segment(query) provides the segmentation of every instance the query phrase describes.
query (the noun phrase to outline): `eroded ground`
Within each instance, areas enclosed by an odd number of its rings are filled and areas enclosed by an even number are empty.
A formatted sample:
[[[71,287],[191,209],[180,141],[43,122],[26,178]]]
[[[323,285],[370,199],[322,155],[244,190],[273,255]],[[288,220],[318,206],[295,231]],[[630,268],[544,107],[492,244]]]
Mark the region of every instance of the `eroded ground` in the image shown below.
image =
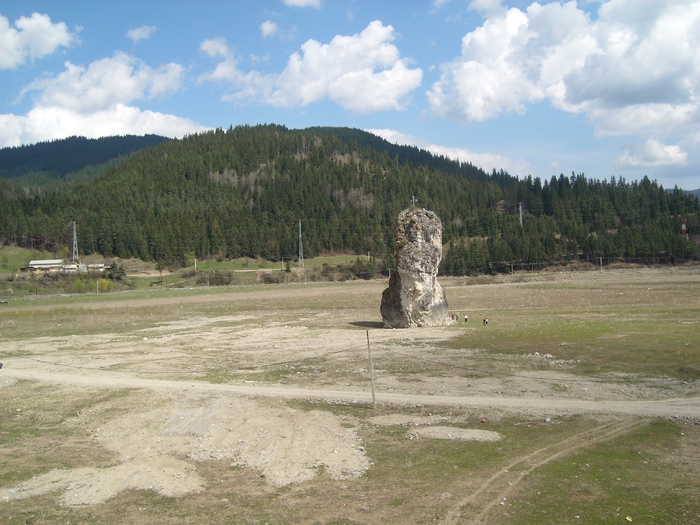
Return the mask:
[[[672,373],[654,373],[654,364],[621,369],[609,353],[624,359],[656,350],[678,358],[678,366],[693,371],[693,355],[685,350],[697,342],[698,299],[691,287],[700,283],[700,271],[645,270],[587,275],[568,274],[477,285],[458,280],[446,281],[449,303],[456,313],[470,312],[470,322],[448,327],[404,330],[382,330],[377,308],[384,282],[278,287],[194,296],[179,291],[165,298],[115,301],[52,306],[13,304],[3,312],[1,391],[3,399],[3,439],[0,451],[6,469],[0,489],[0,512],[14,520],[38,505],[90,509],[86,515],[94,517],[114,502],[153,492],[159,498],[217,498],[222,504],[221,485],[235,481],[247,499],[236,519],[315,522],[324,523],[350,516],[361,522],[400,522],[415,512],[401,497],[415,496],[414,482],[426,485],[418,491],[437,495],[429,504],[414,502],[421,521],[467,522],[499,514],[492,508],[507,500],[485,499],[475,513],[463,512],[502,479],[488,469],[511,459],[519,466],[526,451],[543,466],[578,447],[591,446],[638,429],[650,415],[691,424],[700,418],[698,379]],[[447,482],[439,472],[409,482],[397,473],[393,499],[384,485],[382,497],[368,495],[366,483],[389,476],[376,463],[390,437],[405,447],[429,447],[438,442],[444,451],[485,452],[482,466],[455,464],[459,476]],[[504,452],[523,429],[556,428],[530,442]],[[280,489],[301,497],[307,489],[324,493],[312,506],[280,496]],[[371,408],[367,333],[373,356],[378,409]],[[652,322],[668,322],[677,323],[677,341],[659,330],[645,333]],[[335,505],[345,490],[357,493],[347,512]],[[697,450],[690,446],[685,458],[697,462]],[[568,417],[571,432],[556,433]],[[413,469],[413,460],[407,460],[400,468]],[[37,457],[21,459],[32,449]],[[601,331],[591,337],[590,325]],[[519,486],[523,478],[507,481]]]

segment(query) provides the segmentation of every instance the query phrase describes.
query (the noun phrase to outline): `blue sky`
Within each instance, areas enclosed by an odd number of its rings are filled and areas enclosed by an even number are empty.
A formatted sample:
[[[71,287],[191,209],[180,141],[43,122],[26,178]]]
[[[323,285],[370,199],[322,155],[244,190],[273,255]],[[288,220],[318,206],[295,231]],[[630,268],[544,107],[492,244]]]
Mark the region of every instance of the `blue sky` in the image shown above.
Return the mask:
[[[646,175],[667,187],[700,188],[700,0],[582,0],[578,2],[537,2],[500,0],[348,1],[324,0],[213,1],[19,1],[7,0],[0,5],[0,148],[75,135],[96,136],[153,133],[175,137],[209,128],[275,122],[295,129],[310,126],[348,126],[369,130],[397,143],[412,144],[490,169],[505,169],[513,175],[547,177],[575,172],[599,179],[621,176],[629,181]]]

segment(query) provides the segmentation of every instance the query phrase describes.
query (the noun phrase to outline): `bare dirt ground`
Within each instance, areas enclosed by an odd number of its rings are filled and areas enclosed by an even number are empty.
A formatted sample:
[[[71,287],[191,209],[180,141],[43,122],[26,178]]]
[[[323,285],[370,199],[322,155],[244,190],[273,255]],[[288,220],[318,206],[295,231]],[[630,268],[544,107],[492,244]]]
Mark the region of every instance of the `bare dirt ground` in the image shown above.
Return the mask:
[[[576,414],[599,414],[607,423],[552,447],[546,447],[510,465],[510,477],[497,472],[473,493],[461,496],[448,513],[446,523],[457,523],[461,508],[481,498],[482,518],[499,500],[488,495],[498,483],[518,484],[529,472],[571,450],[636,428],[635,416],[679,417],[700,420],[700,389],[697,382],[660,377],[644,382],[629,381],[628,375],[618,374],[619,381],[575,374],[568,362],[546,353],[502,357],[492,366],[518,371],[502,375],[424,372],[414,363],[459,362],[485,367],[478,348],[445,348],[440,345],[464,331],[486,329],[478,323],[449,327],[400,330],[381,330],[377,302],[385,283],[374,282],[316,286],[277,287],[247,292],[167,297],[69,305],[69,317],[102,323],[99,329],[75,326],[38,330],[36,336],[2,339],[3,368],[0,372],[0,391],[23,384],[49,384],[58,398],[89,391],[126,391],[125,396],[89,405],[74,415],[69,424],[88,430],[93,445],[110,452],[114,459],[109,466],[56,469],[0,490],[0,501],[6,502],[56,492],[61,506],[97,505],[128,489],[147,489],[172,497],[204,491],[207,483],[197,470],[198,461],[213,460],[254,472],[274,488],[313,480],[320,470],[336,481],[357,479],[373,467],[358,432],[362,424],[357,418],[291,407],[283,399],[322,400],[330,403],[365,404],[371,403],[367,351],[367,330],[375,362],[377,403],[397,407],[397,413],[368,420],[371,425],[405,425],[407,439],[499,440],[498,433],[450,426],[504,413],[540,419]],[[452,281],[447,287],[448,297],[457,310],[473,312],[472,320],[481,319],[516,297],[526,310],[548,300],[535,288],[496,298],[489,286],[464,286]],[[612,277],[595,275],[560,275],[561,282],[600,281],[589,293],[577,293],[561,299],[582,308],[593,305]],[[398,412],[405,406],[439,406],[468,408],[474,416],[407,416]],[[50,321],[53,306],[17,307],[34,309]],[[645,279],[644,271],[617,274],[616,279]],[[100,310],[116,311],[111,322],[105,322]],[[520,288],[519,282],[501,285],[500,292]],[[572,385],[559,390],[551,385]]]
[[[151,489],[163,495],[174,496],[202,490],[205,484],[193,466],[195,461],[208,460],[226,461],[230,465],[257,470],[271,485],[278,486],[306,481],[314,477],[321,464],[332,479],[339,480],[359,476],[369,467],[362,446],[352,429],[341,426],[341,420],[321,411],[301,412],[286,407],[256,402],[242,396],[222,396],[190,389],[186,392],[145,394],[140,403],[134,403],[127,412],[115,418],[104,418],[107,406],[92,407],[77,414],[75,424],[89,428],[95,444],[115,453],[117,464],[110,467],[52,471],[13,488],[0,491],[1,499],[26,498],[56,490],[64,491],[59,501],[66,505],[87,505],[100,503],[126,489]],[[103,386],[98,380],[92,385]]]

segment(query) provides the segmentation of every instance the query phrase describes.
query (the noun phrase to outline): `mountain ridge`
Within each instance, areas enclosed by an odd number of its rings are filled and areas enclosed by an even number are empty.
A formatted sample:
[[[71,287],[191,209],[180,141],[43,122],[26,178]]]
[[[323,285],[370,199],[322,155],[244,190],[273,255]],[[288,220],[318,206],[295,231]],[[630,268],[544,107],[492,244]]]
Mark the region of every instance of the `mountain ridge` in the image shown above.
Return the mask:
[[[139,258],[181,266],[193,257],[235,258],[245,256],[276,260],[293,258],[298,248],[298,223],[302,220],[305,254],[350,250],[392,260],[397,215],[417,198],[417,205],[435,211],[443,222],[444,271],[457,274],[492,270],[495,264],[515,261],[562,260],[582,257],[655,256],[685,257],[697,253],[697,245],[681,238],[681,220],[686,218],[690,235],[700,234],[700,200],[680,190],[667,191],[646,177],[642,181],[598,180],[575,174],[543,180],[530,177],[519,179],[504,172],[487,174],[478,167],[435,156],[417,148],[393,145],[370,133],[350,128],[311,128],[297,131],[273,124],[213,130],[166,142],[136,152],[95,179],[64,191],[58,190],[30,198],[12,197],[0,190],[0,241],[27,247],[58,247],[68,245],[72,221],[77,221],[80,253]]]
[[[76,136],[28,145],[9,147],[0,149],[0,179],[14,179],[32,172],[41,172],[51,178],[60,178],[70,173],[79,171],[87,167],[102,164],[121,156],[127,156],[141,149],[154,146],[170,139],[156,135],[127,135],[104,137],[93,139]]]

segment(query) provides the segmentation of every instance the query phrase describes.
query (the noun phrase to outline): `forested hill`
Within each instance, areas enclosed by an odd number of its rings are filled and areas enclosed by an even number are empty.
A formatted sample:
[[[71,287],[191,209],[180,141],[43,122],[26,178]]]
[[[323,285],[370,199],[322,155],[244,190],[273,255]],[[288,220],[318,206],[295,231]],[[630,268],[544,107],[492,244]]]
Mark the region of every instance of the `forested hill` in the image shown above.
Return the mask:
[[[134,256],[175,265],[184,263],[194,257],[262,257],[273,260],[293,257],[298,251],[298,224],[301,219],[305,255],[344,250],[383,256],[393,251],[395,221],[400,211],[410,205],[414,195],[419,206],[434,210],[444,223],[443,240],[450,245],[443,264],[447,273],[486,270],[497,264],[594,256],[656,256],[685,257],[698,252],[697,245],[681,237],[681,221],[686,220],[691,236],[700,234],[699,199],[680,190],[669,192],[650,180],[628,183],[621,179],[597,180],[578,175],[518,180],[504,172],[488,174],[468,164],[460,164],[414,148],[393,146],[363,131],[338,128],[289,130],[279,125],[221,129],[163,143],[135,153],[94,181],[67,191],[57,191],[32,198],[15,198],[0,190],[0,241],[55,250],[70,243],[72,220],[77,221],[80,252],[124,257]],[[519,203],[523,210],[521,227]]]
[[[0,149],[0,179],[13,179],[33,173],[40,172],[52,178],[62,177],[66,174],[79,171],[87,167],[102,164],[120,156],[127,156],[134,152],[144,148],[153,146],[170,139],[155,135],[136,136],[132,135],[90,139],[83,137],[71,137],[64,139],[16,147],[11,147]]]
[[[406,164],[414,167],[423,166],[449,174],[459,174],[474,180],[486,181],[490,179],[496,179],[505,185],[516,180],[502,171],[498,173],[487,174],[482,170],[468,163],[461,163],[442,156],[437,156],[425,150],[412,146],[399,145],[391,143],[376,135],[360,130],[352,128],[326,127],[310,127],[302,131],[321,137],[329,135],[334,135],[345,143],[355,143],[360,146],[367,147],[378,152],[385,152],[391,159],[397,159],[400,165]]]

